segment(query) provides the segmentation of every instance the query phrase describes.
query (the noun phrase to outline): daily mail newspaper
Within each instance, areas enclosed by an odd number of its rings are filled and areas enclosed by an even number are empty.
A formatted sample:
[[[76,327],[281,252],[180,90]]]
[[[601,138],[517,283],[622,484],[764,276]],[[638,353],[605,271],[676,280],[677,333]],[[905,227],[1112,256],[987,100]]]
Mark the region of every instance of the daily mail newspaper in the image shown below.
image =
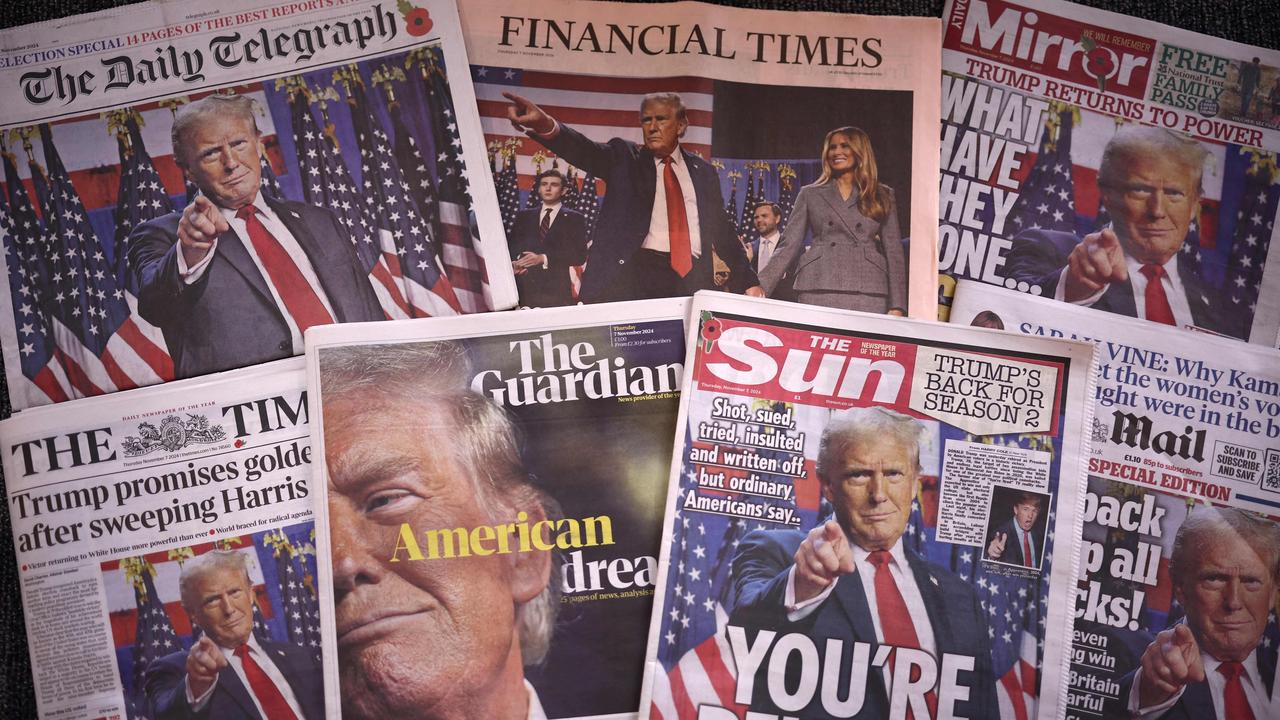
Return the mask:
[[[303,359],[293,359],[67,405],[34,409],[0,423],[7,505],[13,527],[23,607],[39,717],[64,719],[194,717],[197,710],[211,717],[273,707],[270,691],[260,688],[249,664],[276,679],[267,681],[297,718],[324,718],[318,588],[312,505],[318,496],[313,485]]]
[[[320,323],[447,315],[513,307],[516,298],[491,179],[483,166],[483,144],[455,6],[439,0],[302,0],[278,3],[235,0],[213,4],[148,3],[0,32],[0,141],[4,164],[0,208],[5,270],[0,276],[0,342],[14,409],[152,384],[301,354],[304,328]]]
[[[1078,535],[1094,353],[1084,344],[880,318],[869,315],[699,294],[690,316],[689,347],[647,657],[642,716],[711,720],[783,718],[1059,718],[1065,693],[1072,571],[1080,546]]]
[[[942,293],[948,296],[953,278],[967,278],[1115,313],[1184,327],[1191,326],[1273,347],[1280,343],[1280,272],[1268,255],[1280,199],[1276,155],[1280,147],[1280,51],[1243,45],[1097,9],[1053,0],[950,0],[944,12],[942,163],[939,246]]]
[[[419,717],[455,717],[528,718],[634,718],[637,707],[684,357],[686,297],[575,308],[545,309],[416,322],[332,326],[309,332],[307,355],[316,448],[324,448],[321,469],[327,499],[318,525],[324,618],[336,627],[336,651],[324,658],[330,709],[348,720]]]
[[[1247,710],[1229,701],[1230,683],[1215,669],[1225,662],[1242,662],[1244,697],[1253,718],[1280,717],[1280,694],[1273,690],[1280,628],[1277,620],[1280,550],[1280,352],[1210,337],[1191,338],[1179,331],[1125,318],[1099,324],[1096,314],[964,280],[957,285],[952,323],[998,327],[1032,336],[1086,339],[1099,345],[1099,365],[1084,517],[1082,559],[1073,602],[1075,625],[1072,648],[1068,719],[1129,718],[1138,709],[1147,717],[1244,718]],[[1162,676],[1174,655],[1186,663]]]
[[[771,296],[871,311],[935,318],[935,268],[938,84],[930,68],[939,67],[938,20],[737,9],[694,3],[649,4],[521,0],[470,0],[460,6],[479,107],[522,305],[539,306],[691,293],[700,289],[724,289],[740,294],[758,285]],[[541,229],[546,207],[560,203],[548,231]],[[672,274],[683,245],[694,257]],[[669,188],[663,157],[674,157]]]

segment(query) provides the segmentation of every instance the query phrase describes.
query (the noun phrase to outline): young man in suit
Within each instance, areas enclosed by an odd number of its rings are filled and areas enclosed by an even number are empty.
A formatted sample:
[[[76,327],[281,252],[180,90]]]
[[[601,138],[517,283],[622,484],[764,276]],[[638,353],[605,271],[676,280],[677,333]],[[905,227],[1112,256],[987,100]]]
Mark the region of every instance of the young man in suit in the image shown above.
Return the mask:
[[[541,202],[537,207],[521,211],[517,216],[509,242],[511,257],[521,305],[531,307],[571,306],[574,302],[570,273],[572,266],[584,264],[587,256],[587,229],[585,217],[564,207],[562,201],[565,191],[565,177],[557,170],[547,170],[535,177],[535,190]]]

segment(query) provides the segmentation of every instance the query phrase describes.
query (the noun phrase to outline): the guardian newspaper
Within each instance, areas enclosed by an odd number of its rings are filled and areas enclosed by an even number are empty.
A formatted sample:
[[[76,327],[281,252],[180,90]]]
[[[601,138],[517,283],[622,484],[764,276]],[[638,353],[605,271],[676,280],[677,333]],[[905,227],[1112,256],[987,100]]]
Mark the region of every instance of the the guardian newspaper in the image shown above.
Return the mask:
[[[758,287],[771,297],[870,311],[934,318],[938,84],[930,69],[940,67],[937,18],[900,18],[738,9],[686,2],[653,4],[482,0],[460,4],[475,89],[523,305],[565,304],[544,292],[540,272],[573,278],[560,294],[589,303],[722,289],[741,294]],[[536,263],[525,255],[537,244],[542,208],[558,202],[582,218],[548,240],[550,263]],[[669,271],[681,249],[669,246],[666,229],[687,226],[692,258],[674,281]],[[670,190],[666,184],[665,157],[674,158]],[[678,195],[686,209],[666,200]]]
[[[662,513],[683,367],[687,297],[580,308],[545,309],[419,322],[332,326],[308,334],[309,370],[327,503],[322,503],[321,588],[336,631],[336,652],[325,657],[330,708],[349,720],[467,715],[498,718],[634,718],[639,701],[645,641],[654,591]]]
[[[686,373],[648,646],[642,716],[710,720],[777,718],[994,718],[1055,717],[1063,701],[1069,644],[1070,586],[1080,544],[1075,534],[1082,502],[1083,454],[1088,446],[1093,350],[1081,343],[1000,334],[769,302],[701,295],[694,299]]]
[[[966,278],[1112,313],[1211,332],[1273,347],[1280,341],[1280,276],[1268,253],[1280,196],[1275,152],[1280,148],[1280,52],[1249,46],[1058,0],[951,0],[944,11],[939,251],[942,296],[948,297],[955,278]]]
[[[270,707],[276,695],[301,719],[324,718],[319,601],[312,505],[319,495],[311,481],[311,457],[303,360],[290,360],[63,406],[34,409],[0,424],[9,513],[12,521],[35,692],[41,718],[130,718],[218,716],[240,706]],[[265,688],[244,673],[243,652],[275,679]]]
[[[1209,337],[1193,337],[1176,330],[1134,320],[1114,319],[1103,328],[1093,313],[963,280],[957,287],[951,322],[1003,328],[1030,336],[1086,339],[1098,345],[1099,366],[1086,491],[1081,562],[1072,603],[1075,625],[1067,718],[1089,720],[1176,711],[1191,717],[1213,717],[1213,707],[1224,707],[1226,687],[1192,668],[1212,673],[1222,663],[1241,662],[1248,706],[1253,718],[1274,717],[1280,709],[1272,692],[1280,634],[1275,608],[1280,548],[1280,352]],[[1174,653],[1188,662],[1164,677]],[[1239,706],[1226,717],[1247,717]]]
[[[300,354],[304,330],[317,324],[472,313],[515,306],[516,295],[484,149],[455,5],[441,0],[270,2],[234,0],[216,6],[173,2],[139,4],[0,32],[0,138],[3,166],[0,230],[5,250],[0,292],[0,336],[12,403],[18,409],[241,367]]]

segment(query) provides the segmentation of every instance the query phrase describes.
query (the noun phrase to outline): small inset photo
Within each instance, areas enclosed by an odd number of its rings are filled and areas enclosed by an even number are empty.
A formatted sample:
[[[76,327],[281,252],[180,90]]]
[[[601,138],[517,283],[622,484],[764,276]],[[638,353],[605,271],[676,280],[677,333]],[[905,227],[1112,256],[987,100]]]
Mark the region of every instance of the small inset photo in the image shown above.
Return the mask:
[[[1042,561],[1050,494],[1023,489],[996,485],[992,489],[991,504],[983,556],[985,560],[1018,567],[1039,569]]]

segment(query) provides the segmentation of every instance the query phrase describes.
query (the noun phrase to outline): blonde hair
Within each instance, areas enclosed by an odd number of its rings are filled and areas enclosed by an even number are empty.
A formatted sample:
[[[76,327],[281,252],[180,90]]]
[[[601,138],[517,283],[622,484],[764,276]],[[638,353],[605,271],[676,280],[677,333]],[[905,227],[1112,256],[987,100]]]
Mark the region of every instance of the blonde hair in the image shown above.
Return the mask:
[[[873,149],[868,135],[858,127],[845,126],[829,131],[824,139],[820,158],[823,171],[815,183],[821,185],[830,181],[833,175],[831,167],[827,156],[834,136],[843,135],[847,137],[856,157],[855,165],[851,172],[858,192],[858,208],[864,215],[877,221],[883,222],[889,211],[887,194],[880,184],[878,177],[878,170]]]

